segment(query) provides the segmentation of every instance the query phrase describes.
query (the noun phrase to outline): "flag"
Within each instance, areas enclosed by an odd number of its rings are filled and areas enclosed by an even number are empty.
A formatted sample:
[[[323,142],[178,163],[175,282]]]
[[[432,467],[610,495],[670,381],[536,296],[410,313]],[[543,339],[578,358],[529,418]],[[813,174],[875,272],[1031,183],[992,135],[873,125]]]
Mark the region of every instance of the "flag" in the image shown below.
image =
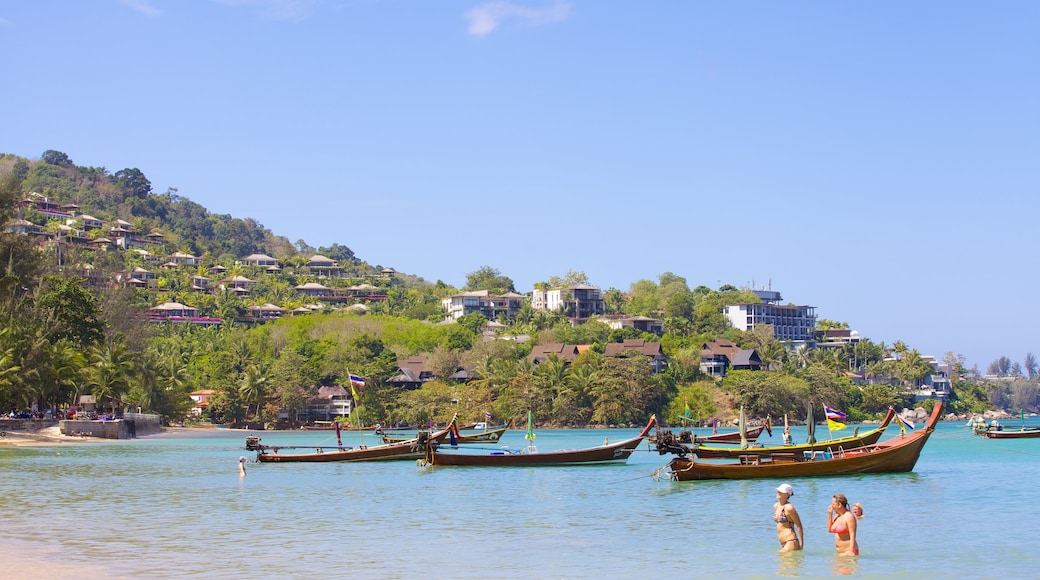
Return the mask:
[[[351,392],[352,396],[355,401],[355,403],[359,401],[359,396],[357,392],[353,383],[351,383]]]
[[[717,421],[714,417],[712,420],[713,434],[717,435],[718,434],[717,427]]]
[[[903,419],[900,415],[896,414],[895,418],[900,427],[902,433],[904,434],[906,433],[906,429],[908,426],[911,430],[915,429],[915,425],[911,420],[907,419]]]
[[[846,429],[846,424],[834,420],[828,417],[827,422],[828,428],[830,431],[841,430]]]
[[[687,418],[688,417],[692,416],[692,412],[690,407],[689,404],[688,399],[685,399],[685,405],[684,414]]]
[[[832,420],[838,422],[844,422],[847,418],[847,414],[838,410],[829,407],[825,405],[824,407],[825,411],[825,415],[828,420]]]
[[[349,379],[352,386],[365,387],[366,383],[365,379],[359,376],[353,374],[349,374]]]
[[[485,412],[485,414],[486,420],[490,420],[492,417],[491,413],[489,412]]]
[[[769,436],[771,437],[773,433],[772,432],[771,415],[766,414],[768,415],[765,421],[765,428]]]

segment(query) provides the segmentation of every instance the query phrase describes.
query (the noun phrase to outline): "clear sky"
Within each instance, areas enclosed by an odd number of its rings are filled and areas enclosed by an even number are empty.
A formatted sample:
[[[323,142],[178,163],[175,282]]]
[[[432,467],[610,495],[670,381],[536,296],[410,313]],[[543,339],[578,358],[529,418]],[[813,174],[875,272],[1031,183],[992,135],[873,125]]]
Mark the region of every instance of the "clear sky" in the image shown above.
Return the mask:
[[[4,54],[0,150],[36,159],[47,149],[63,151],[78,165],[141,169],[158,193],[170,188],[215,212],[256,219],[276,234],[317,246],[343,243],[367,262],[461,287],[467,274],[487,264],[513,279],[521,293],[554,275],[583,270],[595,286],[627,290],[633,282],[672,272],[697,285],[770,286],[791,303],[816,306],[819,317],[842,321],[874,341],[903,341],[927,355],[954,351],[982,369],[1001,354],[1021,362],[1026,352],[1040,353],[1036,266],[1040,136],[1040,1],[898,0],[875,2],[794,1],[432,0],[35,0],[0,4],[0,47]]]

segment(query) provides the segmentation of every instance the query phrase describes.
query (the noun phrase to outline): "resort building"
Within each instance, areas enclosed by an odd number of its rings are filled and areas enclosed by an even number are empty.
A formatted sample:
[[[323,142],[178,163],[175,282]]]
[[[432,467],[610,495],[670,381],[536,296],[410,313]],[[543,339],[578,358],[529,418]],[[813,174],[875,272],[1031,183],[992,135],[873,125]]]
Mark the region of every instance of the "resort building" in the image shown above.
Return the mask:
[[[724,313],[734,327],[742,331],[752,330],[761,325],[771,325],[773,329],[773,337],[782,342],[789,348],[796,348],[802,346],[813,348],[815,344],[815,336],[816,318],[815,307],[809,306],[780,305],[781,297],[778,291],[755,291],[755,294],[764,302],[758,303],[733,304],[725,306]]]
[[[523,295],[511,292],[499,295],[492,294],[485,290],[460,293],[442,300],[442,306],[447,313],[447,319],[456,320],[468,314],[479,313],[489,320],[496,320],[499,315],[503,315],[508,319],[514,318],[519,311],[526,299]]]
[[[535,310],[559,311],[570,319],[572,324],[578,324],[592,318],[606,313],[606,307],[599,288],[585,285],[575,285],[566,288],[547,290],[534,289],[532,293],[531,304]]]

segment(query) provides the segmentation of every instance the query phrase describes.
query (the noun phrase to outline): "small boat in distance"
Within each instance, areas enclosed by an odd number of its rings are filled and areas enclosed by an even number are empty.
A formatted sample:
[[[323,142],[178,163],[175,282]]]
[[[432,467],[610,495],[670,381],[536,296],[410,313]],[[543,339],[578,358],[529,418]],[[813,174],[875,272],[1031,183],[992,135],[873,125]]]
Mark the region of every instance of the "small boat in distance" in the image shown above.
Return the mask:
[[[913,470],[924,446],[934,429],[942,410],[942,404],[937,402],[926,425],[920,430],[871,445],[849,450],[837,449],[830,451],[806,451],[801,454],[779,452],[768,455],[745,455],[725,462],[696,460],[693,455],[676,457],[666,466],[670,471],[670,478],[677,481],[723,479],[744,479],[761,478],[784,479],[794,477],[827,476],[867,473],[888,473],[907,472]]]
[[[505,425],[498,427],[483,431],[471,431],[459,432],[456,436],[456,442],[460,444],[493,443],[498,442],[508,429]],[[395,443],[414,439],[414,435],[389,434],[385,434],[381,437],[384,443]]]
[[[603,446],[589,448],[540,452],[533,444],[534,436],[530,428],[527,438],[532,444],[520,450],[503,449],[485,453],[477,453],[443,450],[443,445],[432,443],[428,445],[425,464],[437,466],[532,466],[595,464],[618,462],[625,462],[647,436],[649,432],[656,424],[656,417],[652,416],[641,432],[635,437],[612,444],[605,442]]]

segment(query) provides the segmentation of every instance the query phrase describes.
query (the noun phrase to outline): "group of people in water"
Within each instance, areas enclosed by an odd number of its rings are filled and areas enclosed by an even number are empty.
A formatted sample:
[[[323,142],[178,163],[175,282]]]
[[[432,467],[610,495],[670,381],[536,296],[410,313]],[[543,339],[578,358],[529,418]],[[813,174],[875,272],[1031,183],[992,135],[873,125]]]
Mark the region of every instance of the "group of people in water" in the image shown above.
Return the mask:
[[[858,521],[864,517],[862,505],[854,502],[850,507],[848,500],[844,494],[834,494],[827,511],[827,522],[828,532],[834,534],[836,551],[840,555],[859,555],[859,548],[857,540],[857,531]],[[774,519],[776,523],[781,552],[795,551],[804,549],[804,531],[802,522],[796,509],[789,499],[795,494],[792,485],[785,483],[776,488],[777,501],[774,505]]]

